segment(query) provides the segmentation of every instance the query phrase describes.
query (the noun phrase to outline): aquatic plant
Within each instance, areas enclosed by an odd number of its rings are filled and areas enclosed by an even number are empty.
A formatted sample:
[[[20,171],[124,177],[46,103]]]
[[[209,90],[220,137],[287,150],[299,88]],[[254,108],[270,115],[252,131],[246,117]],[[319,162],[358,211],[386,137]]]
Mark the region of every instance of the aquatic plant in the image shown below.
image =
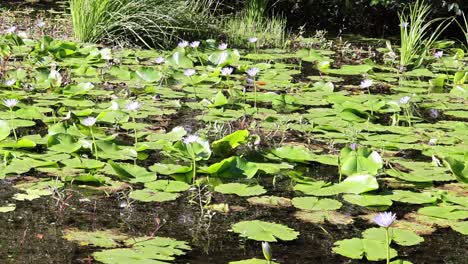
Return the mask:
[[[453,19],[445,18],[437,18],[427,21],[429,15],[431,11],[431,5],[426,4],[424,0],[416,0],[414,4],[406,6],[399,14],[400,26],[400,39],[401,43],[400,54],[400,68],[411,66],[415,68],[419,67],[424,62],[425,58],[430,52],[435,42],[443,31],[450,25]]]
[[[70,6],[75,36],[78,40],[86,42],[108,42],[120,44],[133,43],[139,43],[149,47],[169,47],[182,33],[196,35],[203,33],[209,36],[217,30],[213,15],[212,9],[217,7],[217,1],[207,0],[185,1],[139,0],[70,0]]]
[[[17,99],[7,99],[5,100],[4,101],[4,105],[9,108],[10,114],[10,120],[13,121],[13,108],[17,105],[18,101]],[[17,129],[13,128],[13,132],[15,140],[16,141],[18,141],[17,134],[16,135],[16,130]]]
[[[97,121],[95,117],[88,117],[84,119],[83,118],[82,124],[87,127],[89,127],[90,132],[92,139],[94,151],[96,161],[97,159],[98,161],[98,150],[96,142],[94,133],[93,132],[93,127]]]
[[[463,22],[459,22],[457,19],[456,22],[462,31],[465,37],[465,43],[463,43],[464,47],[465,47],[465,51],[468,51],[468,20],[464,12],[461,12],[461,17],[463,18]]]
[[[391,213],[392,212],[385,212],[383,213],[379,213],[373,220],[376,224],[380,226],[385,228],[386,232],[386,238],[387,252],[386,250],[387,262],[385,263],[389,264],[390,262],[390,247],[391,239],[389,233],[389,228],[393,223],[396,219],[396,215]]]
[[[286,20],[280,16],[266,17],[266,13],[269,0],[247,0],[242,11],[236,14],[232,17],[226,20],[224,24],[224,28],[230,42],[235,45],[241,47],[250,45],[254,43],[254,47],[263,46],[282,47],[285,43],[287,35]],[[255,36],[256,41],[251,43],[252,36]],[[249,40],[247,44],[245,40]]]
[[[264,241],[263,241],[261,245],[262,245],[262,251],[265,258],[268,262],[268,264],[270,264],[272,260],[272,250],[268,242]]]
[[[257,89],[256,78],[257,74],[261,71],[257,68],[254,67],[249,69],[246,72],[248,76],[252,79],[252,84],[254,88],[254,108],[257,109]]]

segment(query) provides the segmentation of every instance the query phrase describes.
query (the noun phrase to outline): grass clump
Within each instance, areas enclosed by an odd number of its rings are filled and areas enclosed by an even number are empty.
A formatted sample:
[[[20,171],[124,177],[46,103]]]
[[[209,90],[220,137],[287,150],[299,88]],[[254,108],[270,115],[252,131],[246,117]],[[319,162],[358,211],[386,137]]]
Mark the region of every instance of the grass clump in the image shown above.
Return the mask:
[[[74,31],[76,39],[85,42],[104,42],[118,44],[142,44],[149,47],[167,47],[183,36],[210,34],[217,32],[213,22],[212,9],[217,7],[217,0],[172,1],[160,0],[70,0],[70,6]]]
[[[278,16],[268,17],[265,16],[268,4],[268,0],[247,0],[243,10],[227,20],[224,24],[224,30],[228,37],[231,44],[237,46],[247,46],[249,38],[253,37],[257,38],[256,46],[280,47],[284,45],[287,36],[286,27],[286,19]]]
[[[400,58],[400,65],[402,69],[408,66],[419,67],[422,63],[425,57],[429,54],[431,49],[439,36],[450,24],[453,19],[451,20],[447,18],[437,18],[427,21],[427,19],[431,12],[431,6],[425,3],[424,0],[417,0],[414,4],[406,7],[399,13],[401,41]]]

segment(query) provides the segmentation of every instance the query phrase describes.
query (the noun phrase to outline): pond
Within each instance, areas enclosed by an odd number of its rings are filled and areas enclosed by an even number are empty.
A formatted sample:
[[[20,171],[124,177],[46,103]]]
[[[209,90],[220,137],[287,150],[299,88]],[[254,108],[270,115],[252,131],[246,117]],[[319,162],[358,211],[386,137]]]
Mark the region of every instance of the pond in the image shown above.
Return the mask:
[[[294,49],[236,49],[213,40],[202,41],[200,45],[185,43],[166,51],[108,48],[43,37],[38,40],[24,39],[13,33],[2,36],[1,96],[4,100],[0,114],[0,147],[3,157],[0,172],[1,261],[8,263],[268,263],[262,253],[262,241],[269,241],[275,263],[363,263],[385,260],[385,230],[371,221],[379,212],[392,211],[397,217],[391,228],[392,263],[466,263],[468,203],[467,196],[467,132],[468,56],[461,50],[428,59],[429,65],[419,69],[399,69],[383,42],[367,40],[369,49],[351,42],[331,45],[313,39],[301,38]]]

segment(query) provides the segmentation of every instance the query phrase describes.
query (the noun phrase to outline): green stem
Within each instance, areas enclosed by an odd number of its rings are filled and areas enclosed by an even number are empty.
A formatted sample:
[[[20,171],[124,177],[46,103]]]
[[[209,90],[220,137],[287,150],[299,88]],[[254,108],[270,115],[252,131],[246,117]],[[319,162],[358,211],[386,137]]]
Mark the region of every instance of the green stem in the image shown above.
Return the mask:
[[[15,142],[19,141],[17,139],[16,129],[15,128],[11,129],[13,130],[14,138],[15,138]],[[13,121],[13,110],[14,109],[10,108],[10,120]]]
[[[256,111],[257,112],[258,112],[257,105],[257,89],[256,85],[255,78],[253,78],[254,92],[254,107]]]
[[[201,66],[205,66],[204,65],[200,56],[199,57],[198,48],[195,48],[195,50],[197,57],[200,62]]]
[[[94,149],[95,155],[95,159],[98,160],[98,152],[97,145],[95,139],[95,138],[92,127],[90,127],[90,131],[92,138]]]
[[[408,124],[411,128],[412,125],[411,120],[410,111],[408,106],[405,107],[407,118]]]
[[[192,160],[192,179],[193,183],[195,183],[196,177],[196,161],[194,157]]]
[[[132,121],[134,125],[134,149],[137,154],[137,145],[138,141],[137,132],[137,128],[136,130],[137,125],[135,121],[135,117],[136,116],[132,115]],[[134,161],[134,162],[136,166],[136,157]]]
[[[390,262],[390,241],[389,232],[389,228],[386,228],[386,244],[387,242],[386,253],[387,259],[386,263],[389,264]]]
[[[373,117],[373,110],[374,112],[373,105],[373,104],[371,96],[370,88],[369,87],[367,88],[368,92],[368,96],[371,107],[371,114]]]

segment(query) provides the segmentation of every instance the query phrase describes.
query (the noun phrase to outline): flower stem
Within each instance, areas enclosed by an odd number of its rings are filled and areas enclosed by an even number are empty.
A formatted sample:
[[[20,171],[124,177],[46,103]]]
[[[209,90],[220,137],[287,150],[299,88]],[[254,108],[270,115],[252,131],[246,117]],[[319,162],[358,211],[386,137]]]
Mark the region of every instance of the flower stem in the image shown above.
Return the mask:
[[[390,262],[390,241],[389,232],[389,228],[385,228],[386,230],[386,253],[387,259],[386,263],[389,264]]]
[[[11,129],[13,130],[14,138],[15,138],[15,142],[19,141],[17,139],[16,129],[15,128]],[[13,121],[13,110],[10,106],[10,120]]]
[[[98,152],[97,145],[95,139],[95,138],[92,127],[90,127],[90,131],[92,138],[94,149],[95,155],[95,159],[98,160]]]
[[[135,117],[136,116],[132,115],[132,121],[134,125],[134,149],[137,154],[137,145],[138,141],[137,132],[137,125],[135,121]],[[137,156],[134,161],[135,166],[136,164],[136,162]]]
[[[256,85],[255,78],[253,78],[254,92],[254,107],[256,111],[257,112],[258,112],[257,105],[257,89]]]
[[[195,183],[196,177],[196,161],[193,157],[192,162],[192,179],[193,183]]]

